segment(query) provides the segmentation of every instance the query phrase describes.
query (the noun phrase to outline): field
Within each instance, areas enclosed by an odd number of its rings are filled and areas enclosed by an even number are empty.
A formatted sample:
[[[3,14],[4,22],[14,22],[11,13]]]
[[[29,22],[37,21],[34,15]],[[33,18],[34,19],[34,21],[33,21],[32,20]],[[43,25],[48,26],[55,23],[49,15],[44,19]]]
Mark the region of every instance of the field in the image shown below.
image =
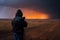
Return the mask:
[[[34,19],[36,20],[31,19],[29,20],[25,20],[29,23],[28,24],[27,28],[25,28],[25,32],[24,39],[27,40],[60,40],[60,19],[50,20],[42,20]],[[14,36],[12,31],[11,20],[7,19],[0,19],[0,40],[14,40]]]

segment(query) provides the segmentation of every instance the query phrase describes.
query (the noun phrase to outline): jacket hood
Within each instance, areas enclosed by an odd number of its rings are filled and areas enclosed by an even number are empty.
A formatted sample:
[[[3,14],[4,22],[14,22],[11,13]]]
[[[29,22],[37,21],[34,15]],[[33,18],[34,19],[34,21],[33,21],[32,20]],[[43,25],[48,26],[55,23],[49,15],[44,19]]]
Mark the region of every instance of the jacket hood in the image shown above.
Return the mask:
[[[19,9],[18,8],[16,15],[17,16],[22,17],[23,15],[22,11]]]

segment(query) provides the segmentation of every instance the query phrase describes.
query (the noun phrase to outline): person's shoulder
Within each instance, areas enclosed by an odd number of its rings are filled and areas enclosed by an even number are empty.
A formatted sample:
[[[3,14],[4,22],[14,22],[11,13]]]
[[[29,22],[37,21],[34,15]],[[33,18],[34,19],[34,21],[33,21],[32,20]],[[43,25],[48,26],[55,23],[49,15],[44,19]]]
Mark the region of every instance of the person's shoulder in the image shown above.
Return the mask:
[[[15,17],[15,20],[21,20],[21,21],[26,19],[24,18],[26,17]]]
[[[25,17],[22,18],[25,19]]]

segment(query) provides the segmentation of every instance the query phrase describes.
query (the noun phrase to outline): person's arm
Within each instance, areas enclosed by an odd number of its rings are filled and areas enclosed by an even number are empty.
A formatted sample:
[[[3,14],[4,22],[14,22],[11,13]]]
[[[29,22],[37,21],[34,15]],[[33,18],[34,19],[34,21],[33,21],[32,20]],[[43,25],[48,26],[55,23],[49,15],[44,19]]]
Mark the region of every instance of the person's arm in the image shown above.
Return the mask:
[[[27,27],[28,23],[25,21],[24,27]]]

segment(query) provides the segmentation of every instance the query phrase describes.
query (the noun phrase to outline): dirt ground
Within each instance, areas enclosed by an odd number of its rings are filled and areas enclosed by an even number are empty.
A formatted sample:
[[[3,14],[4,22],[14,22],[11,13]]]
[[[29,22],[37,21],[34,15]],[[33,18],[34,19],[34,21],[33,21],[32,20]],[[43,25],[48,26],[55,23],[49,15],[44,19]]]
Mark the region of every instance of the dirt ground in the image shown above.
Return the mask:
[[[44,21],[38,20],[27,20],[28,24],[28,26],[29,27],[25,28],[25,31],[24,40],[60,40],[60,20],[42,20]],[[12,22],[10,21],[12,20],[6,20],[8,21],[4,20],[0,20],[0,40],[14,40],[14,35],[12,31],[11,32],[12,28],[10,23]]]

